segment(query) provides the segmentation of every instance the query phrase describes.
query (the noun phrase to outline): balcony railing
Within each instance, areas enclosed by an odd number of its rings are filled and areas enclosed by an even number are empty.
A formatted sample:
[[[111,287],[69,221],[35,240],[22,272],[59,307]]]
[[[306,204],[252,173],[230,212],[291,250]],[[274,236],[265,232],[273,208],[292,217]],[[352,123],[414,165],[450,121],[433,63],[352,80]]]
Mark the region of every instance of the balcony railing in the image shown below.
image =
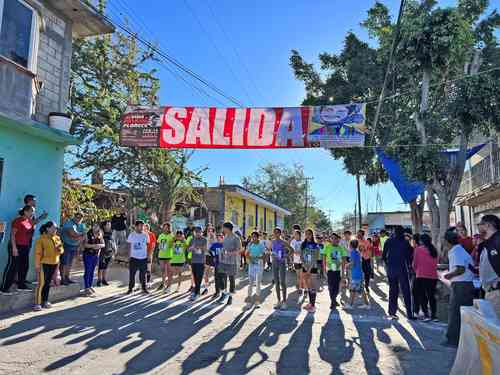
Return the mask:
[[[482,160],[465,172],[459,191],[459,195],[465,194],[492,183],[500,183],[500,149],[497,148]]]

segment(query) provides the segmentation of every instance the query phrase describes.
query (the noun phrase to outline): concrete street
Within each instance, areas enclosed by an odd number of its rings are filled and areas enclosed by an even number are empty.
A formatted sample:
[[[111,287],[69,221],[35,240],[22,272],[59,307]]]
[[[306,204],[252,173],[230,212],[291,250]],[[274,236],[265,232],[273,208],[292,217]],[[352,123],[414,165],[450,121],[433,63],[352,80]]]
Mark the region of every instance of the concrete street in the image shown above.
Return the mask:
[[[208,296],[193,303],[189,303],[187,292],[166,296],[158,291],[146,296],[138,294],[125,297],[123,282],[114,282],[112,286],[97,289],[99,297],[93,298],[82,297],[55,304],[52,309],[39,313],[31,312],[0,318],[0,374],[163,374],[321,374],[431,374],[435,375],[448,374],[454,360],[455,350],[439,346],[445,325],[436,323],[410,322],[401,315],[400,321],[390,321],[385,316],[388,289],[385,282],[380,279],[374,285],[371,310],[337,311],[330,313],[327,287],[318,297],[318,311],[313,317],[300,308],[296,287],[290,287],[289,311],[277,312],[271,308],[276,299],[267,273],[263,293],[265,300],[261,308],[243,312],[247,284],[243,274],[237,283],[238,291],[232,306],[220,306],[211,299],[213,285]],[[125,281],[127,277],[125,269],[115,266],[112,277]],[[184,282],[180,292],[185,292],[189,287],[189,282]],[[290,284],[293,285],[294,274],[289,274]]]

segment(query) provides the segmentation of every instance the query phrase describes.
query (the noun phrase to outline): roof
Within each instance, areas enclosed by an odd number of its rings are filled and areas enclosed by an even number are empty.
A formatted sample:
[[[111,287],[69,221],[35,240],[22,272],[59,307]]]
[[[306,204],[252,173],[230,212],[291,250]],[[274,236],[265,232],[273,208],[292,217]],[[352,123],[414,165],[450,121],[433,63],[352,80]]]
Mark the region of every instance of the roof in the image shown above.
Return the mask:
[[[50,141],[52,142],[61,144],[65,146],[70,145],[76,145],[80,143],[80,140],[76,137],[63,131],[51,128],[48,125],[30,120],[19,120],[8,117],[0,113],[0,126],[5,127],[11,130],[20,132]]]
[[[211,188],[214,189],[221,189],[227,191],[234,192],[254,201],[259,204],[268,208],[270,208],[287,216],[291,215],[292,213],[286,209],[277,205],[265,198],[239,185],[225,185],[227,184],[216,187]]]
[[[74,36],[79,37],[87,37],[105,34],[112,34],[115,30],[113,25],[96,12],[95,8],[86,0],[45,0],[45,3],[52,8],[68,19],[72,21],[72,28]]]

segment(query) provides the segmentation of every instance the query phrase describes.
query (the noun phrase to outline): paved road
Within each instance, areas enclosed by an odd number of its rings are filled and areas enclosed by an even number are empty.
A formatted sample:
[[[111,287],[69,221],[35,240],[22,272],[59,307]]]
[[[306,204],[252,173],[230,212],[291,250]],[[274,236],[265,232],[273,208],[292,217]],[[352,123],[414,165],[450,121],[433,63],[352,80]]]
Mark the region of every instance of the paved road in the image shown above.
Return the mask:
[[[371,310],[338,311],[330,313],[327,289],[318,296],[318,312],[313,316],[300,309],[300,301],[292,286],[290,311],[276,312],[271,308],[275,298],[269,283],[264,284],[264,305],[258,310],[242,311],[243,300],[246,296],[246,281],[242,278],[237,286],[239,290],[232,306],[219,306],[208,296],[194,303],[189,303],[187,293],[166,296],[162,294],[124,296],[124,284],[117,282],[108,287],[98,289],[98,298],[79,298],[55,304],[53,308],[40,313],[29,312],[0,319],[0,374],[143,374],[307,374],[412,374],[448,374],[456,351],[439,346],[443,332],[443,325],[408,321],[401,315],[400,321],[389,321],[384,314],[387,302],[387,288],[382,281],[374,283]],[[115,278],[126,279],[125,269],[113,269]],[[181,290],[186,290],[190,285],[184,283]]]

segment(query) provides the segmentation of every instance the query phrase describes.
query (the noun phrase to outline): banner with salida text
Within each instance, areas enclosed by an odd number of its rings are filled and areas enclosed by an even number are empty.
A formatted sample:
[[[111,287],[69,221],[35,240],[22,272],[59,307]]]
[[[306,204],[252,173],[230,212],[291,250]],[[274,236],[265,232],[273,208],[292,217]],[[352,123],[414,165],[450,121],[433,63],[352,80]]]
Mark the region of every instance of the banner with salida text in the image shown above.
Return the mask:
[[[365,123],[366,117],[365,113],[366,107],[363,102],[343,105],[261,108],[177,107],[156,107],[130,106],[122,117],[120,136],[120,145],[131,147],[190,148],[240,148],[244,149],[261,148],[303,148],[318,147],[331,148],[363,146],[367,130]]]

